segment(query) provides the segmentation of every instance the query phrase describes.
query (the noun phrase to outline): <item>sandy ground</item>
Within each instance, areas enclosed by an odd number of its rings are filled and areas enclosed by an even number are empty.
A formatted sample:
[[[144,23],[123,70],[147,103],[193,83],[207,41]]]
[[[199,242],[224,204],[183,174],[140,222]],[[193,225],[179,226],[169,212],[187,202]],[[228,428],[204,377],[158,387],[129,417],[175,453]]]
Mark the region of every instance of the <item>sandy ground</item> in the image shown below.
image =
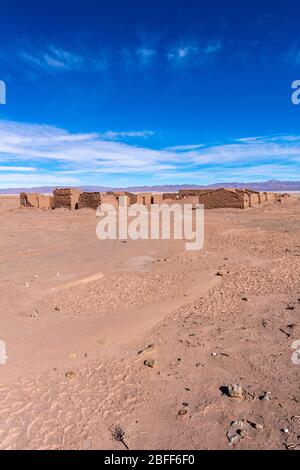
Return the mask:
[[[18,198],[0,197],[1,238],[0,251],[0,339],[6,343],[8,359],[6,365],[0,365],[0,449],[126,449],[216,449],[300,449],[300,366],[292,363],[292,343],[300,338],[300,200],[242,210],[224,210],[206,211],[205,247],[200,252],[186,252],[182,241],[99,241],[95,236],[96,218],[93,211],[44,211],[18,208]],[[243,389],[241,398],[229,397],[225,386],[239,383]]]

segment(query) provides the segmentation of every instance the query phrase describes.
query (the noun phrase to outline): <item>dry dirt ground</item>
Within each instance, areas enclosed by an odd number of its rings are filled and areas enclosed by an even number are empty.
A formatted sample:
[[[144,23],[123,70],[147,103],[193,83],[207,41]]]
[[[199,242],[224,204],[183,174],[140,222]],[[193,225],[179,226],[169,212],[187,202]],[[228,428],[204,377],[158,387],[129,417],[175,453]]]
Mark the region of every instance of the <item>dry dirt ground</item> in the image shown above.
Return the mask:
[[[186,252],[182,241],[99,241],[95,235],[96,219],[93,211],[43,211],[19,208],[17,197],[0,197],[0,240],[0,340],[5,341],[8,359],[5,365],[0,365],[0,449],[126,449],[133,449],[300,449],[300,366],[292,362],[293,344],[300,336],[300,200],[240,210],[205,211],[205,246],[200,252]],[[229,397],[226,387],[231,384],[241,384],[242,398]]]

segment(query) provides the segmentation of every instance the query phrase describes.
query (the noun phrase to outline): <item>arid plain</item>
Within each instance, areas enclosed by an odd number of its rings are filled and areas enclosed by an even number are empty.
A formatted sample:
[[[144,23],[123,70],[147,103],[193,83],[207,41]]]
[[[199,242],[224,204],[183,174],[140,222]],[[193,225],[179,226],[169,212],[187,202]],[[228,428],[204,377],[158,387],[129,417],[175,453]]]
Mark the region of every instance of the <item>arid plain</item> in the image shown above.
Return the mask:
[[[0,250],[0,339],[6,343],[7,363],[0,366],[0,449],[165,449],[300,449],[300,365],[292,361],[294,341],[300,340],[300,199],[294,198],[282,203],[266,204],[243,210],[235,209],[206,210],[205,215],[205,246],[200,252],[186,252],[183,241],[98,241],[95,231],[97,222],[94,211],[42,210],[19,207],[19,198],[2,196],[0,200],[1,239]],[[240,398],[232,396],[232,384],[240,384],[242,392]]]

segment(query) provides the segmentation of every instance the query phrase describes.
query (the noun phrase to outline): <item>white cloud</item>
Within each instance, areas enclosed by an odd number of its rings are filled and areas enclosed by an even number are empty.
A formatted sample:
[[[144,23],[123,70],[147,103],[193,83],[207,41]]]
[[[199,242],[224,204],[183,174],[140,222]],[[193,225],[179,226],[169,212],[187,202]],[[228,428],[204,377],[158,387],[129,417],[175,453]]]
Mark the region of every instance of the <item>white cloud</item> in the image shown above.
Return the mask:
[[[118,132],[112,131],[108,131],[102,134],[101,136],[106,139],[113,140],[115,140],[127,138],[146,138],[154,135],[154,132],[150,130],[143,130],[141,131],[122,131]]]
[[[223,47],[223,43],[218,40],[211,40],[205,43],[188,42],[181,41],[181,43],[173,46],[168,50],[166,55],[167,59],[172,66],[177,67],[194,67],[204,65],[208,61],[212,59],[220,52]]]
[[[22,63],[26,64],[27,68],[30,68],[33,73],[60,72],[89,71],[95,71],[104,70],[108,67],[107,58],[104,51],[100,51],[96,54],[92,54],[88,52],[83,55],[76,52],[60,48],[50,44],[43,49],[37,50],[32,47],[18,47],[16,54],[19,60],[10,64],[18,68],[22,68]]]
[[[23,180],[23,185],[50,184],[81,184],[118,186],[126,180],[128,184],[152,184],[163,181],[168,183],[189,182],[200,183],[222,181],[285,178],[293,180],[299,179],[300,159],[300,136],[277,136],[246,138],[226,143],[210,145],[195,144],[171,147],[166,149],[153,149],[147,146],[130,145],[118,140],[123,138],[152,136],[152,131],[109,131],[105,134],[89,133],[76,134],[55,127],[4,121],[0,121],[0,162],[2,171],[0,182],[1,187],[16,186]],[[9,166],[11,170],[5,170]]]
[[[0,166],[0,172],[19,172],[17,171],[24,172],[31,172],[36,171],[36,168],[30,167],[12,166]]]
[[[176,151],[181,152],[186,152],[192,150],[198,149],[205,146],[203,145],[205,144],[193,144],[189,145],[181,145],[168,147],[164,150]]]
[[[143,47],[141,48],[137,48],[136,50],[136,54],[139,60],[140,65],[142,66],[146,66],[153,62],[157,54],[157,52],[156,50],[152,48]]]

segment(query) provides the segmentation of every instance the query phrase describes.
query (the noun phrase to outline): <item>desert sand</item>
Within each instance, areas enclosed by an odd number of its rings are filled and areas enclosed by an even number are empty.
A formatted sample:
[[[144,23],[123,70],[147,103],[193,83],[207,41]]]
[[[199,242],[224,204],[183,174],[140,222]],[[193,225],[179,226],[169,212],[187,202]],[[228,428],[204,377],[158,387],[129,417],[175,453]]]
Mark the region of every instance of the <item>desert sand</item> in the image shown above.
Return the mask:
[[[178,449],[300,449],[300,366],[292,362],[293,344],[300,336],[300,199],[242,209],[207,210],[205,214],[205,246],[200,252],[186,252],[183,241],[99,241],[95,235],[96,223],[95,211],[84,209],[80,211],[20,209],[18,197],[0,197],[1,240],[0,249],[1,272],[0,340],[5,341],[8,360],[0,368],[0,449]],[[241,398],[228,396],[228,385],[241,384]]]

